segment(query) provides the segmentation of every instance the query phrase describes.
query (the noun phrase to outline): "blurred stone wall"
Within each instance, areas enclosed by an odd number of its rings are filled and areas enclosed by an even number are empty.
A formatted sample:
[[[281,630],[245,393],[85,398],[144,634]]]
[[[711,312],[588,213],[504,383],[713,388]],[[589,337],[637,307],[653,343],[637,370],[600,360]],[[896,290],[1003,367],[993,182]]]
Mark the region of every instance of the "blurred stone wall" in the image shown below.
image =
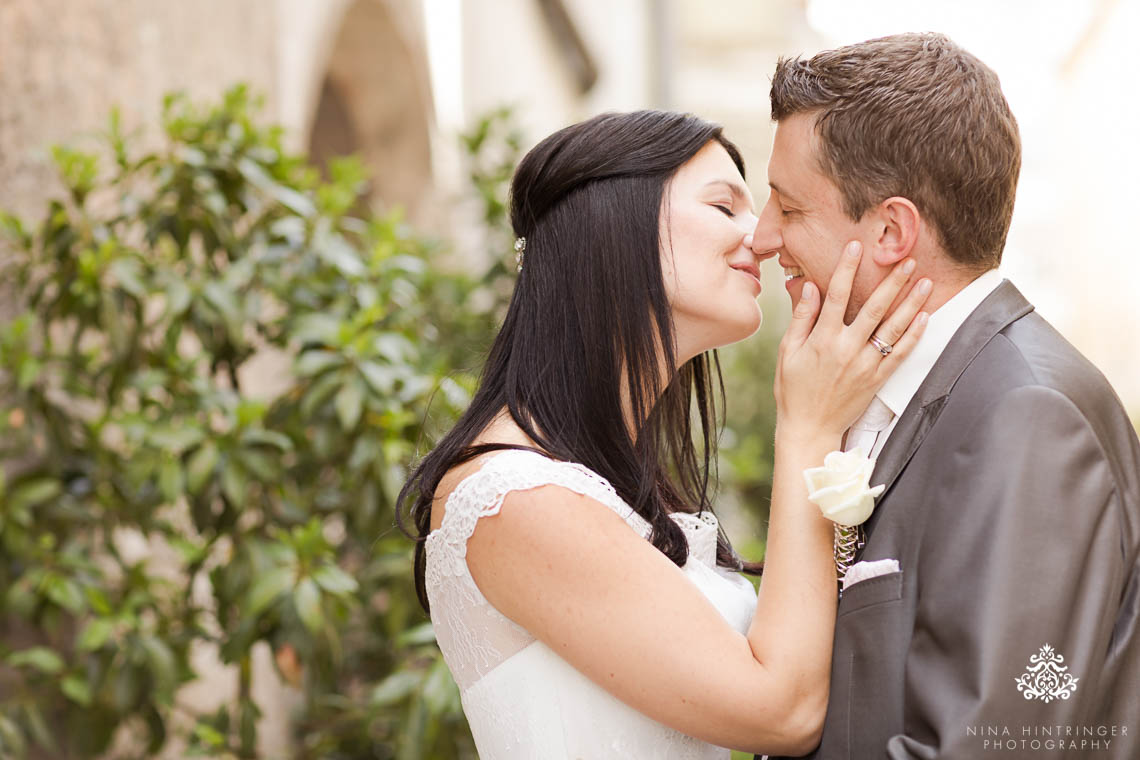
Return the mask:
[[[112,103],[120,106],[127,127],[157,123],[163,92],[183,88],[193,96],[211,98],[235,81],[246,81],[267,96],[271,115],[276,103],[275,0],[199,0],[193,3],[171,3],[143,0],[6,0],[0,4],[0,206],[26,216],[39,210],[45,197],[58,189],[48,160],[50,145],[93,133],[104,126]]]

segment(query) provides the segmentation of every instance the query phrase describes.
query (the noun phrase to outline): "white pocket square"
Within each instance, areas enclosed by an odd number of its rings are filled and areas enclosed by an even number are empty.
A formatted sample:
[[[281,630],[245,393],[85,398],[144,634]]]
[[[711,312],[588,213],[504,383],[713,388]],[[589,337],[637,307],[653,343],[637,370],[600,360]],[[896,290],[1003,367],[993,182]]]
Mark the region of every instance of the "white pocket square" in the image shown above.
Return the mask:
[[[899,561],[895,559],[883,559],[874,561],[860,561],[848,568],[844,577],[843,586],[844,591],[854,584],[880,576],[900,571]]]

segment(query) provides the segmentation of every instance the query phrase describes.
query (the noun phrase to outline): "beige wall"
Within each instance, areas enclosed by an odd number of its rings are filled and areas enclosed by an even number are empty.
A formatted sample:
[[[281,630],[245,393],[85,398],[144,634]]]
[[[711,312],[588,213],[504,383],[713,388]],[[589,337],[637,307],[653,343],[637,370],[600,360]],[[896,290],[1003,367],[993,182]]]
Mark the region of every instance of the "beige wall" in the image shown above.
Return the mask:
[[[54,184],[46,153],[51,144],[70,140],[103,127],[111,104],[120,105],[126,125],[155,124],[164,92],[180,87],[193,95],[214,97],[221,88],[239,79],[248,81],[268,95],[271,106],[276,102],[274,11],[272,0],[202,0],[192,3],[161,3],[148,0],[5,0],[0,6],[0,206],[23,213],[35,212]]]
[[[0,9],[0,207],[25,215],[38,211],[44,198],[58,190],[48,158],[51,144],[80,140],[104,126],[111,104],[119,104],[127,127],[156,125],[163,93],[183,89],[196,99],[213,99],[232,83],[247,82],[267,99],[266,117],[287,125],[294,148],[305,149],[325,76],[335,78],[346,90],[356,130],[356,146],[377,176],[376,197],[419,213],[432,185],[430,138],[432,110],[418,0],[240,0],[201,0],[192,3],[160,0],[5,0]]]

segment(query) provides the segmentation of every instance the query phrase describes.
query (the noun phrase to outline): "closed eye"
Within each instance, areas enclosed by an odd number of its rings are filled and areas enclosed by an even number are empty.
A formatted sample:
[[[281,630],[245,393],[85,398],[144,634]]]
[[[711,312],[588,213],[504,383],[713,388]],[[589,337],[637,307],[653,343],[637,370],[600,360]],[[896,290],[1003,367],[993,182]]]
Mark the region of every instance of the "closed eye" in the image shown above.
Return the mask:
[[[732,211],[731,208],[721,205],[714,204],[715,208],[721,211],[727,216],[733,219],[735,215]]]

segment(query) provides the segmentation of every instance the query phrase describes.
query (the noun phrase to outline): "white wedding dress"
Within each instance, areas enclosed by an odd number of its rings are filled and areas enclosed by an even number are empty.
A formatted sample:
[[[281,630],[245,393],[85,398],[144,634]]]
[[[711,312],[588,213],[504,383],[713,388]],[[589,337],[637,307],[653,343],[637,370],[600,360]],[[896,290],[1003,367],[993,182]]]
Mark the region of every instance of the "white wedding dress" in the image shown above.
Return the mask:
[[[582,675],[541,642],[492,606],[479,591],[466,565],[466,544],[479,519],[497,515],[507,492],[554,484],[595,499],[616,512],[643,538],[649,537],[650,525],[621,500],[608,481],[582,465],[557,462],[529,450],[507,450],[489,457],[479,470],[464,478],[449,496],[441,526],[426,538],[426,585],[433,627],[445,660],[460,689],[462,702],[481,760],[600,760],[606,758],[667,758],[671,760],[728,760],[730,751],[684,735],[635,711]],[[717,520],[711,513],[699,515],[677,514],[673,516],[688,537],[690,553],[682,572],[701,590],[734,628],[746,634],[756,605],[756,595],[750,583],[740,575],[716,566]]]

